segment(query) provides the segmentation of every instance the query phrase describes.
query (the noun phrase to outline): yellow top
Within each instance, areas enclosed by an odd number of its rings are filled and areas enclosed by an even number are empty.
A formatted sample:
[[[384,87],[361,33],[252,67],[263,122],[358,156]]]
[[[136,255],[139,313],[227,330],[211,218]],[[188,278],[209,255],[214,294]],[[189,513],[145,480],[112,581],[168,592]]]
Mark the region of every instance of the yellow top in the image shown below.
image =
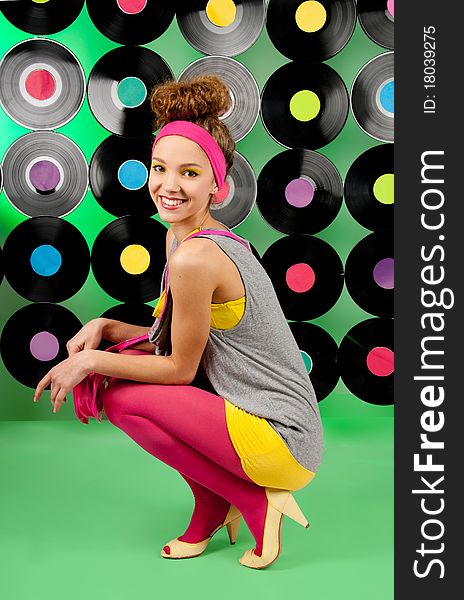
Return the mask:
[[[238,324],[243,316],[245,308],[246,297],[245,295],[240,298],[223,303],[211,303],[211,327],[218,329],[228,329],[233,327]],[[158,318],[160,315],[164,305],[165,299],[165,291],[163,291],[156,306],[152,315]],[[200,230],[196,229],[189,233],[186,237],[192,233]]]
[[[224,397],[226,422],[231,441],[239,457],[245,473],[258,485],[295,491],[305,487],[316,475],[302,466],[293,456],[280,435],[274,430],[266,419],[253,414],[236,406]],[[211,303],[211,326],[218,329],[228,329],[234,327],[242,318],[245,306],[245,295],[241,298],[224,303]],[[153,313],[157,318],[160,314],[165,300],[165,292],[163,291]]]

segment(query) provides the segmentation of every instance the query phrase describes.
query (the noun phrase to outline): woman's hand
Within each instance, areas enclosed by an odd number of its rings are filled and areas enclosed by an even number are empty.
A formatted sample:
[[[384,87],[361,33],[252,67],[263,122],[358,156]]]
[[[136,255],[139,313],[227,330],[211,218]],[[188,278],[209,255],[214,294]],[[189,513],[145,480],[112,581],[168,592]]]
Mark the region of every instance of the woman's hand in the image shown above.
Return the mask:
[[[57,412],[61,406],[62,402],[66,402],[66,394],[72,391],[75,386],[79,383],[92,371],[91,366],[91,357],[92,349],[86,349],[79,352],[76,352],[66,359],[54,366],[41,380],[38,384],[34,394],[34,402],[38,401],[44,389],[50,384],[50,399],[51,403],[54,408],[53,412]]]
[[[66,347],[68,351],[68,355],[70,356],[83,350],[88,349],[97,349],[102,339],[103,327],[104,319],[98,318],[90,321],[86,324],[67,342]]]

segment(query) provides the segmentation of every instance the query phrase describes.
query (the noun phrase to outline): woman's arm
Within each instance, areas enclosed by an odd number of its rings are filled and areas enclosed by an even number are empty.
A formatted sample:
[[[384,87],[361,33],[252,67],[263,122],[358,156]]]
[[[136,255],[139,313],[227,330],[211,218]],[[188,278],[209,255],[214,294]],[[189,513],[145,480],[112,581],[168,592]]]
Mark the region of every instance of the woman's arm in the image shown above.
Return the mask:
[[[140,326],[134,325],[116,320],[104,318],[101,318],[102,326],[102,337],[114,343],[118,343],[127,339],[143,335],[149,331],[150,327]],[[154,354],[154,345],[150,342],[146,341],[130,347],[141,350]]]
[[[127,339],[147,333],[150,327],[137,326],[116,320],[104,318],[100,318],[102,325],[102,337],[114,343],[118,343]],[[135,349],[142,350],[153,354],[155,346],[150,342],[142,342],[131,347]],[[173,237],[171,230],[169,228],[166,233],[166,259],[168,258],[169,252],[172,245]]]
[[[210,332],[211,304],[213,293],[217,286],[218,270],[211,258],[209,240],[194,239],[185,243],[186,248],[178,249],[170,260],[170,287],[173,303],[173,309],[171,327],[171,339],[172,351],[170,356],[118,354],[96,350],[88,350],[89,369],[94,372],[113,377],[141,382],[180,385],[188,385],[195,377]]]

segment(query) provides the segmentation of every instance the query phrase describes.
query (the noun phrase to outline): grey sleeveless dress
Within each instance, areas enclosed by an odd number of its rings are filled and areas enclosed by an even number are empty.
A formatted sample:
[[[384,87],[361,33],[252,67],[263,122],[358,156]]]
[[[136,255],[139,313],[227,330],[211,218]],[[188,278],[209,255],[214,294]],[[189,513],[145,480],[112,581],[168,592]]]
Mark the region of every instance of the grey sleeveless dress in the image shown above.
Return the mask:
[[[230,329],[223,330],[211,327],[209,337],[201,360],[200,367],[218,395],[226,398],[233,404],[253,414],[265,418],[281,437],[296,460],[304,467],[314,472],[318,470],[322,458],[323,446],[323,430],[316,396],[299,349],[279,302],[270,278],[256,257],[237,240],[214,234],[200,234],[215,242],[235,263],[240,273],[245,289],[246,301],[244,313],[239,323]],[[171,294],[167,294],[165,314],[155,322],[149,333],[148,340],[161,348],[155,347],[155,354],[170,354],[170,345],[160,343],[169,332],[172,309]],[[176,249],[178,243],[175,237],[169,255]],[[166,271],[165,265],[160,294],[163,290]]]

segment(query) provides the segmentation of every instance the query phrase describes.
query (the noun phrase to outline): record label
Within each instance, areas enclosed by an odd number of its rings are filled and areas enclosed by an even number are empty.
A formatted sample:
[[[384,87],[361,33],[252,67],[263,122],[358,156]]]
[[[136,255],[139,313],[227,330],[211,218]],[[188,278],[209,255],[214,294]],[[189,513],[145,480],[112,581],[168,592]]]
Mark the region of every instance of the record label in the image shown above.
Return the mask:
[[[342,79],[334,69],[324,63],[311,65],[303,62],[292,62],[284,65],[273,73],[264,86],[262,95],[261,116],[265,127],[270,135],[280,144],[289,148],[297,148],[316,149],[326,145],[339,134],[347,119],[349,107],[349,99],[346,87]]]
[[[270,0],[268,5],[266,23],[267,31],[272,42],[281,53],[292,60],[299,60],[303,58],[307,61],[314,62],[324,61],[332,57],[344,48],[353,34],[356,24],[356,5],[355,0]]]
[[[71,120],[81,108],[85,93],[85,77],[84,72],[76,56],[67,48],[61,44],[52,40],[32,39],[18,43],[7,52],[0,63],[0,102],[5,111],[15,122],[28,129],[38,129],[51,130],[62,126]]]
[[[311,150],[291,149],[274,156],[263,168],[258,178],[258,188],[257,205],[264,219],[275,229],[287,234],[316,233],[324,229],[334,220],[342,205],[343,187],[341,176],[333,163],[323,155]]]
[[[325,241],[307,234],[286,236],[273,243],[266,251],[262,258],[262,264],[271,280],[286,318],[291,320],[304,321],[318,317],[324,314],[334,306],[342,292],[344,279],[342,261],[333,247]]]

